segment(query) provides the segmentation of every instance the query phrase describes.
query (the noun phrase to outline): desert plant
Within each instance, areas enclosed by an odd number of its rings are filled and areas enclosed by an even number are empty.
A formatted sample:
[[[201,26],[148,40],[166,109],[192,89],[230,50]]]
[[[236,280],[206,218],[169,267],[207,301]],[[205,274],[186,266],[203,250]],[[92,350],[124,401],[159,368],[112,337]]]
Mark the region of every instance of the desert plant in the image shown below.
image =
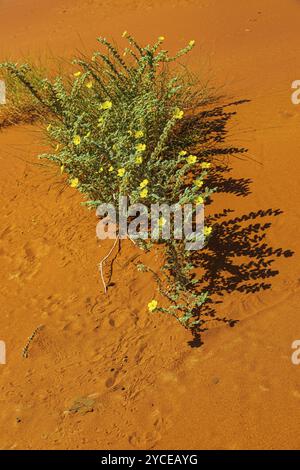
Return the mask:
[[[38,109],[42,108],[47,119],[46,132],[52,151],[39,157],[49,159],[60,165],[61,173],[66,174],[70,185],[83,193],[86,199],[85,204],[92,207],[104,202],[118,204],[119,196],[126,195],[131,203],[141,202],[147,206],[156,203],[172,205],[177,203],[203,204],[215,188],[208,188],[205,182],[211,163],[207,159],[208,152],[203,143],[203,130],[195,117],[203,107],[214,99],[206,86],[200,86],[183,65],[180,70],[174,66],[178,59],[191,51],[196,41],[191,41],[173,57],[163,48],[164,38],[160,36],[154,45],[140,46],[126,31],[123,36],[129,43],[122,54],[111,42],[99,37],[100,49],[92,57],[80,56],[73,61],[74,70],[70,73],[61,74],[54,79],[44,78],[27,64],[21,66],[7,62],[0,65],[17,85],[30,92],[32,106]],[[190,262],[190,253],[185,250],[183,241],[169,240],[164,243],[166,250],[166,259],[163,269],[164,275],[157,278],[161,290],[171,303],[167,308],[159,306],[154,298],[149,304],[149,311],[159,310],[173,314],[186,327],[192,328],[199,323],[199,309],[209,293],[201,292],[194,275],[194,267]],[[209,236],[212,228],[206,226],[204,235]],[[161,283],[167,283],[168,289],[161,289]],[[140,270],[148,270],[146,266],[140,266]],[[144,243],[147,249],[152,244]]]
[[[12,125],[31,123],[43,118],[45,114],[45,110],[41,103],[36,99],[34,99],[33,95],[28,93],[28,88],[24,87],[24,83],[18,79],[16,79],[16,75],[10,69],[1,67],[0,79],[1,79],[5,82],[6,88],[6,104],[1,106],[0,107],[0,129],[8,127]],[[32,66],[29,68],[20,68],[23,72],[27,71],[28,74],[30,70],[30,80],[34,84],[42,79],[43,70],[41,66]]]

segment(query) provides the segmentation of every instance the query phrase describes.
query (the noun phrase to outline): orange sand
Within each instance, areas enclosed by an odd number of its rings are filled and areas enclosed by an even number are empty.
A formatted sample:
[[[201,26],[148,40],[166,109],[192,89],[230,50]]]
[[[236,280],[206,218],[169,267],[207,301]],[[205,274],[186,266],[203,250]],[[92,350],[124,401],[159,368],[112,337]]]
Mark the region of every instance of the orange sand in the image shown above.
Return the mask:
[[[137,272],[134,263],[142,257],[155,268],[159,263],[159,256],[144,255],[130,243],[123,243],[121,251],[114,261],[110,289],[104,296],[96,265],[109,245],[95,239],[95,216],[80,205],[80,197],[76,191],[65,187],[57,169],[34,157],[42,149],[40,129],[36,126],[10,128],[0,134],[1,185],[0,275],[1,313],[0,338],[7,344],[7,365],[0,365],[1,410],[0,423],[0,445],[2,449],[198,449],[299,449],[300,389],[300,368],[291,363],[291,343],[300,337],[300,283],[298,221],[299,122],[300,106],[291,104],[291,82],[300,78],[299,0],[164,0],[116,0],[109,2],[90,0],[2,0],[0,7],[0,59],[45,58],[66,57],[78,49],[91,51],[99,34],[119,40],[124,28],[145,42],[163,34],[171,50],[194,38],[198,46],[189,57],[189,65],[219,86],[233,99],[247,99],[252,101],[237,108],[238,114],[231,122],[227,138],[230,145],[248,148],[248,154],[228,158],[233,168],[230,177],[251,179],[250,194],[243,196],[228,192],[217,195],[209,209],[210,214],[233,208],[231,219],[252,213],[241,225],[249,228],[240,241],[244,245],[252,237],[249,247],[242,253],[244,262],[256,261],[254,232],[265,233],[265,259],[274,262],[263,268],[248,267],[253,277],[241,279],[240,260],[230,249],[230,232],[224,245],[216,243],[208,277],[215,282],[214,306],[215,316],[201,336],[202,346],[192,348],[188,343],[192,337],[171,318],[146,312],[146,304],[156,293],[156,286],[151,277]],[[40,325],[44,325],[31,344],[28,359],[21,356],[28,337]],[[227,278],[238,272],[233,292],[229,292]],[[227,319],[238,320],[233,328],[228,327]],[[268,209],[284,211],[263,214]],[[225,262],[222,247],[227,250]]]

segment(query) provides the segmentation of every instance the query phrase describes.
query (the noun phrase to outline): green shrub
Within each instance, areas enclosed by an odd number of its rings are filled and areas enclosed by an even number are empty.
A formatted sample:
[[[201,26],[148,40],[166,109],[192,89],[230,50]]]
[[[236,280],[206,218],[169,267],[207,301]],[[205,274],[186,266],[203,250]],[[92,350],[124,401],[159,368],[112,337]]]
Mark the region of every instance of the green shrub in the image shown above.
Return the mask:
[[[214,99],[207,88],[199,85],[185,67],[175,65],[179,58],[190,52],[194,46],[194,40],[172,58],[163,47],[164,38],[160,37],[154,45],[141,46],[126,32],[122,35],[129,43],[123,54],[104,38],[99,38],[100,48],[91,58],[80,56],[73,61],[74,72],[61,74],[54,79],[44,78],[28,65],[5,63],[0,65],[18,85],[30,92],[32,107],[40,111],[41,106],[47,119],[46,131],[51,149],[50,153],[40,156],[56,162],[68,177],[70,185],[84,194],[89,206],[112,202],[117,206],[119,194],[128,196],[131,204],[141,202],[149,207],[151,203],[170,204],[203,203],[214,190],[204,184],[211,163],[206,161],[207,150],[203,144],[203,129],[199,124],[199,111]],[[184,242],[176,240],[165,241],[166,258],[161,277],[153,273],[163,294],[168,298],[170,305],[165,308],[157,304],[155,298],[149,305],[149,311],[160,310],[173,314],[184,326],[192,328],[199,323],[199,309],[209,294],[200,292],[193,273],[194,267],[190,262],[190,253],[184,250]],[[143,247],[150,248],[152,243],[145,243]],[[150,270],[145,266],[138,266],[142,270]],[[207,228],[206,233],[208,237],[211,229]]]

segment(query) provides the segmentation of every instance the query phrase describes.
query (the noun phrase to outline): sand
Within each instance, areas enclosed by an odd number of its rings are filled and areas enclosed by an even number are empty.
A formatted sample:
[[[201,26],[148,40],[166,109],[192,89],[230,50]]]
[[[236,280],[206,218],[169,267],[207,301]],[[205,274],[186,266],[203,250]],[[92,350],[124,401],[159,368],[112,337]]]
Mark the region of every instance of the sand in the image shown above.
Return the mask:
[[[76,50],[92,51],[98,35],[113,37],[119,42],[124,28],[145,42],[163,34],[170,51],[194,38],[198,44],[189,58],[190,67],[217,86],[227,97],[224,101],[250,100],[234,109],[238,113],[230,121],[226,141],[231,145],[248,149],[246,154],[225,157],[233,170],[225,178],[232,178],[208,209],[211,215],[231,208],[225,233],[213,243],[207,262],[207,280],[213,291],[212,316],[198,342],[191,343],[191,334],[172,319],[160,314],[148,314],[146,304],[156,293],[156,286],[150,275],[138,273],[134,264],[142,259],[157,269],[161,255],[145,255],[129,241],[122,242],[121,250],[114,259],[108,294],[104,295],[96,265],[108,248],[108,242],[97,242],[95,234],[96,216],[80,205],[80,194],[65,184],[56,168],[35,158],[44,148],[40,126],[16,126],[0,133],[1,182],[0,187],[1,320],[0,337],[7,344],[7,365],[0,365],[1,414],[0,419],[0,448],[8,449],[299,449],[300,387],[300,367],[291,363],[291,343],[300,337],[299,303],[300,299],[298,171],[300,146],[299,129],[300,106],[291,103],[291,82],[300,78],[299,0],[263,0],[176,0],[138,0],[105,2],[93,0],[1,1],[0,59],[20,60],[27,56],[50,61],[57,57],[67,58]],[[40,326],[24,358],[22,352],[28,337]],[[258,245],[255,234],[265,236]]]

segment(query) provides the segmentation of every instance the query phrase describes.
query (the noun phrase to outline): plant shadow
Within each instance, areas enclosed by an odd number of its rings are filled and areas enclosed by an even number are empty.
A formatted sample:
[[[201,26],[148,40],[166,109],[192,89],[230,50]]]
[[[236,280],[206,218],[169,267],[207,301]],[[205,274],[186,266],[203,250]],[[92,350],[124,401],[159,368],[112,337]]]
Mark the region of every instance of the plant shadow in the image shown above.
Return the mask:
[[[269,246],[267,239],[267,232],[271,228],[274,217],[279,217],[283,212],[277,208],[260,209],[256,211],[234,216],[234,210],[228,208],[219,213],[212,214],[205,218],[205,225],[213,226],[213,231],[206,245],[202,250],[193,252],[191,258],[192,263],[200,273],[198,284],[202,291],[209,291],[209,299],[195,315],[199,323],[192,331],[194,337],[188,344],[192,347],[200,347],[203,343],[200,335],[208,329],[208,322],[213,321],[222,323],[230,327],[234,327],[238,320],[227,317],[220,317],[217,312],[217,308],[226,293],[239,292],[247,294],[252,294],[272,288],[271,280],[280,273],[275,265],[276,258],[283,257],[287,258],[293,255],[292,250]],[[204,140],[209,149],[206,153],[206,157],[217,163],[207,179],[208,187],[217,187],[217,193],[230,194],[240,197],[247,197],[250,193],[251,180],[243,178],[237,179],[230,175],[231,168],[225,160],[224,156],[237,157],[248,152],[246,148],[230,147],[226,146],[227,136],[227,124],[229,120],[236,112],[232,108],[248,102],[248,99],[213,108],[212,110],[202,112],[196,117],[197,125],[201,125],[203,129]],[[209,206],[213,201],[208,201]]]

